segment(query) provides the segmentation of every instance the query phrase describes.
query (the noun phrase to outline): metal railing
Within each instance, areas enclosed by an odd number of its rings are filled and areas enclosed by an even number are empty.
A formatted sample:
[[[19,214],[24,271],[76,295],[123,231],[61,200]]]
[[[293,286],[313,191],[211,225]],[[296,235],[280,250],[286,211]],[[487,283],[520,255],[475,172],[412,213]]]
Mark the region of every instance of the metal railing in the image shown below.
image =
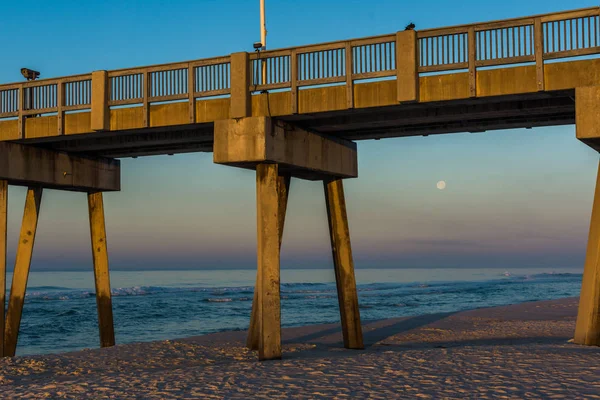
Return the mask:
[[[108,71],[109,85],[109,106],[141,104],[146,105],[152,103],[190,99],[229,94],[230,90],[230,57],[219,57],[210,59],[179,63],[112,71]]]
[[[426,30],[416,32],[416,66],[419,73],[469,70],[473,76],[477,68],[482,67],[535,62],[540,68],[545,60],[588,55],[600,53],[600,7],[478,24]],[[397,76],[396,34],[254,53],[249,55],[250,81],[249,91],[277,89],[290,89],[294,92],[301,87],[329,84],[346,84],[351,88],[354,81]],[[108,106],[142,105],[147,109],[151,103],[184,100],[194,102],[199,98],[231,94],[231,65],[229,56],[208,59],[120,70],[108,71]],[[92,93],[91,74],[52,79],[46,79],[0,86],[0,119],[52,113],[58,113],[61,117],[66,112],[91,108]]]
[[[420,56],[419,72],[428,72],[467,69],[473,64],[477,67],[535,62],[538,57],[544,60],[579,56],[600,53],[599,7],[516,19],[446,28],[435,29],[418,32]],[[472,50],[470,44],[474,46]]]

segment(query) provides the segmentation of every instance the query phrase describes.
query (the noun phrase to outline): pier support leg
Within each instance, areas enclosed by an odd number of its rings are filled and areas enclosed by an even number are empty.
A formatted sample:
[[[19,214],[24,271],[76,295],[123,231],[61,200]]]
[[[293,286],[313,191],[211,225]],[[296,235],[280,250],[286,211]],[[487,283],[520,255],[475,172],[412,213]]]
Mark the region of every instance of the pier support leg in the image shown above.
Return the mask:
[[[92,248],[96,295],[100,341],[101,347],[105,347],[114,346],[115,342],[110,285],[108,257],[103,200],[102,192],[88,193],[88,202]]]
[[[259,335],[258,312],[258,293],[260,289],[260,277],[257,269],[257,277],[254,292],[250,322],[247,340],[247,347],[252,350],[258,350],[259,346]],[[291,177],[289,176],[278,176],[278,187],[279,209],[279,224],[280,228],[279,233],[279,246],[281,247],[283,233],[288,200],[290,183]]]
[[[0,180],[0,357],[4,357],[4,337],[5,315],[5,303],[6,281],[6,258],[7,236],[7,217],[8,195],[8,182],[5,180]]]
[[[29,188],[27,192],[22,224],[16,256],[5,327],[4,355],[13,357],[15,354],[25,294],[37,227],[42,194],[42,188]]]
[[[350,349],[364,349],[357,293],[349,230],[342,179],[324,181],[324,187],[330,235],[341,319],[344,347]]]
[[[584,269],[574,341],[575,343],[585,345],[600,345],[600,165],[599,167],[592,212],[590,226]]]
[[[260,284],[258,290],[259,360],[280,359],[282,354],[281,347],[280,280],[280,249],[279,245],[280,229],[279,225],[280,217],[278,174],[278,164],[258,164],[256,170],[257,202],[257,248],[258,274]]]

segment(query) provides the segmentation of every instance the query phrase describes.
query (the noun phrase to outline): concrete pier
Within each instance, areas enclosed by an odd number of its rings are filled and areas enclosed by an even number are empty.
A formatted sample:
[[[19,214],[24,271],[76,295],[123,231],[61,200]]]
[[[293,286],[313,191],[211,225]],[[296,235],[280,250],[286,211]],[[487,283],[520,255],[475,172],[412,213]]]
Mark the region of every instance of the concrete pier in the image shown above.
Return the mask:
[[[250,53],[244,51],[214,58],[109,71],[100,70],[81,75],[0,85],[0,284],[5,284],[7,190],[9,184],[29,187],[5,329],[2,355],[14,355],[43,188],[86,192],[88,199],[101,346],[114,345],[107,239],[104,222],[103,192],[120,190],[120,158],[192,152],[213,152],[214,163],[256,170],[258,259],[256,287],[247,346],[257,350],[261,360],[282,358],[279,283],[280,253],[290,179],[323,181],[345,348],[362,349],[363,344],[343,180],[358,177],[357,140],[577,124],[577,139],[600,151],[600,59],[581,57],[600,54],[600,7],[591,8],[481,23],[416,31],[410,29],[379,36]],[[575,342],[600,345],[600,266],[598,262],[599,202],[598,187],[592,215]],[[23,99],[36,97],[31,105]],[[487,37],[503,38],[492,43]],[[256,74],[265,70],[265,80]]]

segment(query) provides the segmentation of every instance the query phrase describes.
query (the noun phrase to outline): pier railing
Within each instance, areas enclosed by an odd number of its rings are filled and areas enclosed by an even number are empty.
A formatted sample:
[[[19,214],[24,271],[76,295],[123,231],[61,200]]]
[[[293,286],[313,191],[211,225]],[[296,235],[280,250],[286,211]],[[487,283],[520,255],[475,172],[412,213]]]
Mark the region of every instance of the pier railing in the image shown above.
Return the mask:
[[[426,30],[415,32],[414,60],[405,60],[405,54],[398,54],[398,35],[394,34],[253,53],[248,56],[250,76],[248,91],[290,89],[295,99],[299,88],[327,84],[345,84],[349,89],[348,106],[352,107],[352,85],[358,80],[401,78],[398,63],[414,62],[416,73],[442,73],[453,71],[467,70],[470,74],[471,95],[476,96],[476,68],[527,63],[536,63],[539,90],[544,90],[543,67],[545,60],[590,55],[600,53],[600,7],[586,9],[492,22]],[[190,122],[195,122],[195,100],[213,96],[231,95],[231,56],[185,62],[108,71],[108,107],[140,105],[147,111],[152,103],[187,100],[190,104]],[[53,114],[58,115],[58,133],[63,133],[63,113],[91,109],[93,93],[92,74],[0,85],[0,118],[19,118],[21,127],[24,120],[30,115]]]

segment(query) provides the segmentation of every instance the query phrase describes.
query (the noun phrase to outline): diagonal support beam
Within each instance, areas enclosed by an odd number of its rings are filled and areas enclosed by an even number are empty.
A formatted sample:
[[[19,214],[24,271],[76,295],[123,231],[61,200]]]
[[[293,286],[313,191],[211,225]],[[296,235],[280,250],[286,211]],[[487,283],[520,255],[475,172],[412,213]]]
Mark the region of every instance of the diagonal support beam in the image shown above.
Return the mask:
[[[575,343],[585,345],[600,345],[600,164],[599,166],[589,232],[589,233],[579,305],[574,339]]]
[[[324,187],[331,243],[335,272],[343,336],[344,346],[350,349],[364,349],[363,339],[353,262],[343,185],[341,178],[324,182]]]
[[[11,356],[15,355],[26,289],[37,227],[42,195],[42,188],[29,188],[26,197],[23,219],[19,239],[11,288],[5,328],[4,356]]]
[[[586,345],[600,345],[600,164],[599,166],[590,225],[589,233],[579,305],[574,338],[575,343]],[[577,88],[575,92],[576,108],[576,137],[596,149],[600,149],[599,143],[600,133],[600,86]]]
[[[100,341],[101,347],[109,347],[115,345],[115,340],[112,307],[109,272],[108,253],[107,246],[103,197],[102,192],[88,193],[88,203],[94,272]]]
[[[8,182],[0,179],[0,357],[4,357],[4,337],[5,315],[5,303],[6,281],[7,229],[8,194]]]
[[[259,346],[259,334],[258,295],[261,290],[260,287],[261,281],[258,269],[257,270],[257,276],[254,293],[250,323],[247,340],[247,347],[252,350],[258,350]],[[289,176],[278,176],[278,183],[279,215],[279,247],[281,247],[283,233],[288,200],[291,177]]]

